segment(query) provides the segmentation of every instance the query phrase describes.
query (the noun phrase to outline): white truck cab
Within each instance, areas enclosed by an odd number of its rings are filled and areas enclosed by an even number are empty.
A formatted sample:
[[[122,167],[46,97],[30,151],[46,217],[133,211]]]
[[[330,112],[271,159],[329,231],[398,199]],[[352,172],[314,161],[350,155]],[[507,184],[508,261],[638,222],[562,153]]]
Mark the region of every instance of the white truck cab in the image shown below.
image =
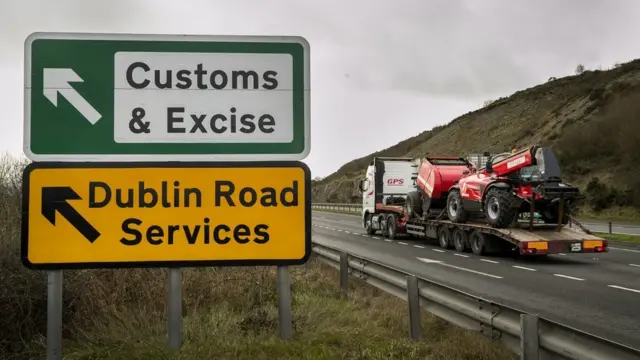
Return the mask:
[[[360,181],[359,186],[363,196],[362,218],[366,228],[368,220],[377,224],[382,217],[375,215],[384,215],[390,212],[399,213],[408,193],[417,189],[416,181],[418,169],[420,162],[420,158],[398,157],[375,157],[367,168],[365,178]],[[376,224],[373,224],[373,229],[378,229]]]

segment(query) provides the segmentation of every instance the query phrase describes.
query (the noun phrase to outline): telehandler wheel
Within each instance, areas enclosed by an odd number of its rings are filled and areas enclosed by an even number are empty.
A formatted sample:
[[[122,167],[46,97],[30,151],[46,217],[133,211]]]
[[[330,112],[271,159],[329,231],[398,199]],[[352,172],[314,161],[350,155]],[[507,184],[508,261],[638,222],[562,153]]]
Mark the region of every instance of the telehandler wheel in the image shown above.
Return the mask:
[[[375,228],[374,230],[371,221],[372,223],[372,218],[371,214],[367,214],[365,217],[365,225],[364,223],[365,230],[368,235],[373,235],[375,232]]]
[[[467,233],[464,229],[457,227],[452,231],[452,237],[454,246],[457,252],[465,252],[468,248],[468,235]]]
[[[505,228],[510,226],[515,216],[516,212],[512,207],[512,194],[507,190],[496,188],[492,188],[488,190],[484,203],[484,211],[487,223],[494,228]]]
[[[395,239],[395,238],[397,234],[396,230],[397,230],[396,226],[397,226],[395,214],[389,214],[387,218],[387,237],[392,240]]]
[[[422,206],[422,200],[419,192],[413,191],[407,194],[405,205],[405,210],[410,219],[414,214],[418,217],[422,216],[423,211]]]
[[[547,224],[557,224],[559,217],[559,204],[556,204],[546,208],[541,214],[543,221]],[[562,225],[567,225],[569,221],[569,215],[570,210],[568,208],[565,203],[562,221]]]
[[[467,221],[468,214],[464,208],[462,202],[462,198],[460,194],[459,190],[455,189],[451,190],[447,198],[447,215],[450,221],[457,223],[463,223]]]
[[[486,253],[485,248],[485,235],[482,233],[476,230],[475,230],[471,232],[469,239],[470,244],[471,248],[473,254],[478,255],[483,255]]]
[[[451,232],[448,227],[444,226],[440,226],[438,229],[438,242],[440,247],[444,249],[449,249],[451,246]]]

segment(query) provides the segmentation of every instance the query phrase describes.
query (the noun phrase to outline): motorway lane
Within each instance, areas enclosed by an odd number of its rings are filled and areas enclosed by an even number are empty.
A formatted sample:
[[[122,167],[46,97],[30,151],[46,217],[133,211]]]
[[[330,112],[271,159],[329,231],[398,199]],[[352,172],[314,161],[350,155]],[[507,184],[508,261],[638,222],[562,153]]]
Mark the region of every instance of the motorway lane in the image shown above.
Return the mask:
[[[517,259],[509,257],[479,257],[469,253],[459,254],[452,250],[441,250],[434,241],[429,243],[408,239],[387,240],[379,236],[367,236],[364,232],[358,217],[331,213],[313,212],[313,236],[314,242],[340,248],[404,270],[478,296],[533,313],[640,349],[640,272],[640,266],[633,266],[629,264],[640,265],[640,253],[620,251],[603,254],[571,254],[564,256],[554,255],[544,259]],[[439,261],[443,263],[433,263],[429,261]]]

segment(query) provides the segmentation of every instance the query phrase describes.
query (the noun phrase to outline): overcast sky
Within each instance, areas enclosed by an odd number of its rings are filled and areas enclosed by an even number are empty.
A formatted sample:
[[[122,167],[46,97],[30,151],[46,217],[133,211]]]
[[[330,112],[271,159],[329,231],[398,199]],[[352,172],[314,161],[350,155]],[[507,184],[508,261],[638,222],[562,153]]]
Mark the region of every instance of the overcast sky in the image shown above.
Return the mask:
[[[305,161],[311,168],[314,176],[326,176],[348,161],[388,146],[480,107],[484,100],[497,98],[545,81],[551,76],[571,75],[579,62],[589,68],[606,67],[640,57],[640,1],[632,0],[357,0],[344,1],[280,0],[119,0],[99,1],[77,0],[1,0],[0,23],[0,92],[4,110],[1,120],[0,149],[18,155],[22,153],[23,103],[23,42],[29,33],[39,31],[198,34],[302,35],[311,43],[311,93],[312,151]]]

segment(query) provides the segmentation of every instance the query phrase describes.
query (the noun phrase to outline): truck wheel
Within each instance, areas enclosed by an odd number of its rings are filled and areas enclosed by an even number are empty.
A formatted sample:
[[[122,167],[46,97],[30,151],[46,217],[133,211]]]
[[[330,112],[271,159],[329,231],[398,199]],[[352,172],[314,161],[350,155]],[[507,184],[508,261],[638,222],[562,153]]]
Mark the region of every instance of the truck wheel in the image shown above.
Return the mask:
[[[422,216],[422,200],[419,192],[415,191],[407,193],[406,204],[405,209],[409,218],[412,218],[412,215],[417,215],[418,217]]]
[[[457,223],[462,223],[466,222],[467,218],[467,213],[462,204],[462,199],[459,190],[451,190],[448,196],[447,201],[447,215],[450,221]]]
[[[452,232],[452,237],[454,246],[457,252],[464,252],[468,247],[468,235],[466,231],[461,228],[456,227]]]
[[[387,218],[387,237],[392,240],[395,239],[396,235],[396,229],[397,231],[396,224],[396,217],[394,214],[390,214]]]
[[[449,249],[451,245],[451,231],[445,226],[440,226],[438,230],[438,238],[439,246],[444,249]]]
[[[380,215],[379,217],[378,215],[379,227],[381,232],[381,236],[386,238],[388,235],[387,230],[388,232],[388,225],[386,219],[384,215]]]
[[[372,216],[371,214],[367,214],[365,217],[365,225],[364,223],[365,230],[368,235],[372,235],[375,233],[375,229],[373,229],[372,222]]]
[[[512,199],[512,194],[506,190],[495,188],[491,188],[487,193],[484,203],[484,210],[487,223],[494,228],[507,228],[512,222],[516,213],[511,205]]]
[[[485,235],[480,232],[476,230],[477,231],[473,231],[470,235],[469,241],[471,246],[472,253],[476,255],[484,255],[485,253]]]

